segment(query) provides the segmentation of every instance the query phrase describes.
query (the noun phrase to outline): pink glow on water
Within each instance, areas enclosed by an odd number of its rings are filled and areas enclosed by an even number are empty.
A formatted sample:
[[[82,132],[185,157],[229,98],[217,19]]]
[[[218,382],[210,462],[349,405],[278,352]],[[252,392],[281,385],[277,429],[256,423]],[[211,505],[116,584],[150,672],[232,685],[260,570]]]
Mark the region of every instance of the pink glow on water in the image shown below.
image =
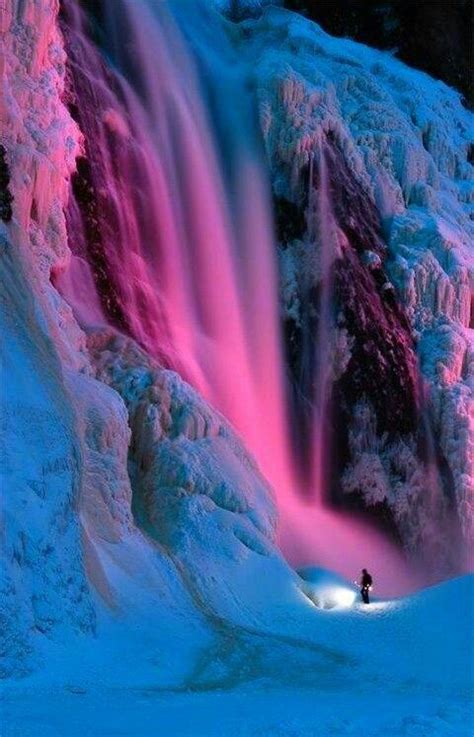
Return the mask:
[[[312,451],[312,490],[322,505],[327,495],[328,475],[328,459],[330,455],[329,441],[330,413],[329,409],[332,378],[332,346],[334,335],[334,321],[332,317],[333,285],[333,268],[337,253],[337,229],[331,203],[330,185],[324,145],[320,143],[316,165],[318,169],[317,186],[315,186],[314,156],[310,160],[309,201],[308,205],[310,222],[309,235],[312,242],[318,242],[320,278],[319,311],[316,344],[316,369],[314,381],[314,399]]]
[[[316,507],[302,503],[299,499],[287,498],[285,504],[279,534],[279,542],[289,562],[298,567],[312,566],[316,562],[327,568],[338,572],[350,580],[359,579],[362,568],[369,566],[376,582],[376,596],[399,596],[416,590],[427,581],[424,571],[413,566],[408,566],[404,555],[391,544],[382,534],[345,513],[336,513],[322,506]]]
[[[82,34],[80,17],[77,11],[71,33],[75,47],[76,87],[83,98],[81,124],[88,140],[102,227],[100,247],[114,301],[128,332],[150,352],[177,370],[231,421],[243,438],[276,492],[281,518],[280,541],[291,563],[326,565],[350,576],[365,564],[375,570],[387,593],[397,593],[414,585],[397,551],[377,533],[322,507],[324,411],[320,410],[315,422],[316,498],[312,505],[303,502],[296,464],[292,456],[280,333],[276,259],[268,185],[262,165],[245,141],[250,123],[243,120],[241,147],[231,198],[219,160],[214,136],[194,62],[164,3],[158,3],[152,11],[146,2],[108,2],[110,37],[117,40],[117,59],[121,60],[120,48],[133,52],[133,68],[127,70],[126,54],[122,63],[129,79],[106,71],[93,47]],[[324,281],[319,345],[329,345],[331,230],[327,174],[323,156],[321,162],[318,221],[322,232]],[[96,295],[91,295],[91,272],[78,254],[60,286],[83,322],[88,323],[103,319]],[[320,408],[324,407],[329,379],[323,370],[318,380]],[[121,25],[125,20],[128,38],[121,38]],[[232,93],[220,103],[232,105]],[[87,110],[87,96],[95,101]],[[325,353],[320,365],[327,366]],[[98,255],[89,253],[89,262]]]
[[[55,285],[66,299],[74,311],[81,324],[85,326],[91,326],[104,324],[105,318],[95,285],[94,279],[88,262],[79,256],[72,255],[67,267],[55,280]]]
[[[249,158],[243,160],[237,181],[244,193],[237,203],[239,225],[234,225],[196,73],[172,21],[163,7],[155,8],[155,17],[145,7],[126,3],[129,23],[135,49],[153,49],[153,53],[141,53],[135,68],[147,104],[145,117],[130,88],[124,86],[129,116],[135,124],[142,119],[143,145],[147,147],[146,161],[155,168],[149,182],[161,178],[174,212],[170,213],[163,206],[161,196],[149,204],[155,234],[160,233],[160,244],[152,233],[145,234],[144,240],[160,251],[168,273],[164,276],[152,253],[145,258],[152,286],[160,295],[170,337],[168,358],[199,391],[234,423],[265,469],[275,469],[269,476],[274,482],[288,472],[289,464],[284,413],[284,397],[278,323],[277,282],[268,195],[260,168]],[[158,347],[149,336],[135,330],[134,334],[153,352],[163,351],[163,339],[158,335]],[[133,316],[133,324],[140,325],[140,313]],[[166,224],[167,238],[163,234],[162,222]]]

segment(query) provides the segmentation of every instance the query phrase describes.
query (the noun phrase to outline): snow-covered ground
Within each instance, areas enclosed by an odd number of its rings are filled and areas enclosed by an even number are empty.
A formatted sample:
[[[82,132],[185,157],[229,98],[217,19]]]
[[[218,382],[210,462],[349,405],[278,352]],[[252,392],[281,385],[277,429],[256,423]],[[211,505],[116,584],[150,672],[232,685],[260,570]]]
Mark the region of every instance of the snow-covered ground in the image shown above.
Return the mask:
[[[241,626],[217,620],[196,625],[184,610],[172,614],[161,611],[137,621],[135,636],[123,638],[124,622],[108,615],[99,621],[96,640],[80,639],[66,648],[49,644],[50,672],[23,680],[3,690],[2,717],[4,737],[155,737],[323,737],[366,734],[375,737],[472,737],[474,728],[473,707],[473,577],[462,577],[403,599],[329,610],[318,610],[295,585],[293,600],[284,604],[286,619],[274,627]],[[334,584],[332,576],[325,577],[329,587]]]

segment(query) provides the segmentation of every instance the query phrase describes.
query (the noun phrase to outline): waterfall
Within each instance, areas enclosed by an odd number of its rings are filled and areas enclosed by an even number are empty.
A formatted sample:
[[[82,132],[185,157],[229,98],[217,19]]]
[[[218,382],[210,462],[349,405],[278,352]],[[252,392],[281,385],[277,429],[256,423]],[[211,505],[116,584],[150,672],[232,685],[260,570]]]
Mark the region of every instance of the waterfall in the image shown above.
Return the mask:
[[[437,561],[436,572],[448,576],[460,566],[466,570],[470,570],[469,553],[464,549],[459,519],[456,515],[452,500],[445,494],[436,443],[429,415],[431,402],[429,395],[429,389],[423,381],[420,370],[419,391],[422,401],[421,419],[422,437],[422,454],[425,470],[424,476],[425,490],[419,502],[420,510],[423,517],[423,524],[417,532],[419,539],[418,546],[420,561],[427,570],[433,569],[433,561]]]
[[[313,400],[313,437],[311,445],[312,465],[311,477],[313,493],[317,496],[319,503],[323,504],[328,495],[330,447],[330,398],[332,378],[332,344],[334,332],[334,322],[332,314],[334,280],[333,275],[334,262],[337,254],[337,229],[331,203],[330,184],[324,145],[320,143],[318,154],[318,181],[315,185],[314,157],[310,161],[310,170],[308,215],[311,225],[309,232],[310,241],[318,241],[319,265],[319,284],[318,315],[315,348],[316,352]]]
[[[319,154],[319,183],[312,206],[321,249],[322,285],[317,343],[320,349],[316,382],[313,479],[315,494],[304,500],[296,460],[293,456],[279,315],[277,268],[269,189],[248,82],[249,71],[233,53],[222,18],[203,3],[167,3],[148,0],[105,0],[105,51],[101,54],[88,37],[84,16],[72,0],[66,0],[64,28],[70,75],[70,105],[85,136],[85,156],[79,161],[67,218],[72,260],[55,281],[85,327],[108,323],[128,334],[165,365],[176,370],[234,425],[274,488],[280,512],[280,543],[292,563],[321,563],[353,576],[367,561],[377,560],[380,579],[389,580],[392,592],[403,579],[401,560],[380,534],[323,507],[327,423],[326,408],[330,382],[331,268],[336,245],[324,148]],[[214,72],[216,47],[219,53],[219,76]]]

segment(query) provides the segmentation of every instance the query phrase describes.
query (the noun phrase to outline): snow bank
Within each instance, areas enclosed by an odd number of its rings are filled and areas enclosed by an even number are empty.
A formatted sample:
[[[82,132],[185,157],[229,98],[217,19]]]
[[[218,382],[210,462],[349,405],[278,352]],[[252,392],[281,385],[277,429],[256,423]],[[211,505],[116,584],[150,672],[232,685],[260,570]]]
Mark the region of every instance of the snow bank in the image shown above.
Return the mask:
[[[96,624],[81,552],[81,530],[76,508],[82,477],[81,450],[74,411],[67,384],[66,372],[85,368],[84,340],[69,311],[48,284],[49,273],[55,262],[68,256],[63,210],[67,189],[67,179],[79,150],[80,134],[60,101],[65,57],[56,25],[56,2],[28,4],[11,2],[3,9],[3,43],[2,136],[10,179],[9,186],[13,199],[13,219],[1,229],[3,295],[2,299],[3,371],[2,417],[4,460],[2,467],[2,515],[4,524],[2,582],[2,668],[5,673],[21,673],[37,664],[32,643],[34,636],[48,636],[59,622],[68,622],[71,629],[92,633]]]
[[[208,406],[200,396],[175,373],[163,369],[131,340],[106,330],[90,333],[88,345],[97,378],[118,392],[126,404],[132,436],[128,464],[133,493],[132,509],[137,522],[171,557],[201,606],[212,617],[230,617],[235,621],[241,620],[246,606],[256,610],[259,617],[268,606],[270,616],[271,602],[288,595],[294,578],[274,547],[277,517],[271,490],[242,444],[223,417]],[[266,570],[272,575],[272,593],[269,600],[267,587],[250,584],[252,577]]]
[[[172,607],[168,607],[169,619],[148,641],[131,634],[132,649],[122,648],[119,659],[107,639],[100,640],[114,666],[105,672],[90,670],[91,653],[87,649],[68,653],[75,665],[67,679],[53,684],[43,677],[24,681],[5,690],[4,712],[8,728],[33,737],[40,728],[44,737],[74,737],[99,731],[109,735],[132,734],[137,737],[149,737],[159,729],[161,734],[179,737],[276,737],[314,737],[318,735],[357,735],[405,737],[468,737],[472,732],[472,626],[473,578],[468,576],[424,591],[408,598],[347,609],[321,610],[304,597],[284,603],[281,623],[268,629],[237,626],[219,636],[205,636],[200,626],[191,627],[184,609],[179,637],[166,626],[173,623]],[[112,629],[108,628],[120,639],[120,629]],[[325,577],[334,580],[328,571]]]

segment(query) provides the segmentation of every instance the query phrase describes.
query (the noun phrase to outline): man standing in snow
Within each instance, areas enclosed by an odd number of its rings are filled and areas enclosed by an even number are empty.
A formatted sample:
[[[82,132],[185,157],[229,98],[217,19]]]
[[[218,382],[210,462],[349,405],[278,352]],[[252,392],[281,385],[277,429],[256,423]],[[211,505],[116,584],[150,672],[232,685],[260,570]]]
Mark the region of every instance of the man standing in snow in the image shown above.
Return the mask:
[[[362,599],[365,604],[369,604],[369,592],[372,586],[372,578],[365,567],[362,571],[362,575],[360,583],[361,587],[361,593]]]

